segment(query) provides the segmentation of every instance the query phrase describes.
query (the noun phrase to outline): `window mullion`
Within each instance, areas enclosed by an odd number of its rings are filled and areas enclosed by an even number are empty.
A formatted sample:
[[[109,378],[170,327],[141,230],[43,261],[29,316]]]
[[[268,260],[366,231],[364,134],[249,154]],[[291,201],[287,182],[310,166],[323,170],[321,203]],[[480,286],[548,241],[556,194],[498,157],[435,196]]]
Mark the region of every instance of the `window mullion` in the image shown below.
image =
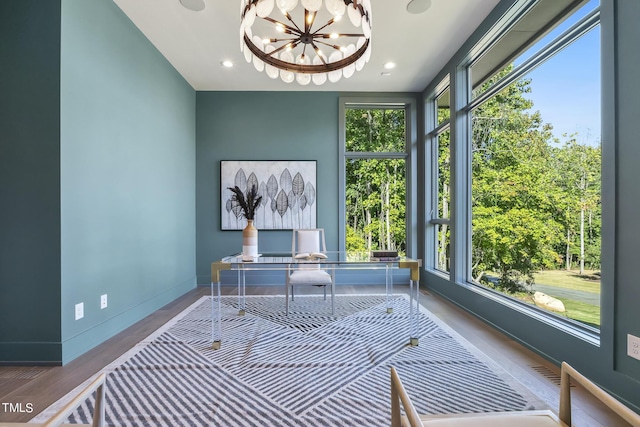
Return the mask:
[[[451,236],[451,250],[450,270],[451,278],[454,283],[466,282],[469,276],[471,260],[471,206],[469,202],[471,198],[471,138],[469,114],[464,108],[470,99],[471,87],[471,81],[468,67],[458,67],[455,76],[455,82],[451,89],[452,116],[454,123],[451,129],[451,181],[452,193],[450,210]]]
[[[408,157],[408,153],[404,152],[345,152],[344,156],[346,160],[347,159],[405,159]]]

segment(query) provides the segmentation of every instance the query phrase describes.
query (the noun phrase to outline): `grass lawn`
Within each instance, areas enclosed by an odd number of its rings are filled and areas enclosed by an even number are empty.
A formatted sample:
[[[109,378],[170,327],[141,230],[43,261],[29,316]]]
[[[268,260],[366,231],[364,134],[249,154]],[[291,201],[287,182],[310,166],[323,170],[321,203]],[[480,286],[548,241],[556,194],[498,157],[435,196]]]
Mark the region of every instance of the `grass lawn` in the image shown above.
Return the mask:
[[[547,270],[534,274],[535,282],[541,284],[582,291],[600,294],[600,279],[599,272],[586,270],[584,275],[580,275],[578,271],[574,270],[570,271],[562,270]],[[600,324],[600,307],[592,304],[561,297],[556,297],[562,301],[566,309],[565,313],[560,314],[577,321],[599,328]]]
[[[593,271],[585,270],[585,274],[581,276],[578,271],[574,270],[570,271],[562,270],[545,270],[534,274],[535,283],[559,287],[561,288],[572,289],[600,294],[600,277],[598,271]]]
[[[547,285],[556,287],[600,294],[600,277],[598,271],[585,271],[585,274],[581,276],[578,271],[554,270],[546,270],[534,274],[535,283]],[[600,307],[595,305],[562,297],[555,297],[563,302],[566,312],[557,314],[586,324],[594,327],[599,328],[600,324]],[[527,303],[533,304],[533,295],[523,294],[512,295]]]
[[[576,301],[564,298],[559,298],[565,306],[565,313],[559,315],[565,315],[566,317],[592,326],[598,328],[600,327],[600,307],[590,304],[578,301]]]
[[[600,325],[600,307],[595,305],[569,299],[565,298],[557,298],[562,301],[565,307],[565,313],[554,313],[560,316],[575,320],[581,322],[599,329]],[[511,295],[518,299],[529,304],[535,305],[532,295],[524,293],[519,293]]]

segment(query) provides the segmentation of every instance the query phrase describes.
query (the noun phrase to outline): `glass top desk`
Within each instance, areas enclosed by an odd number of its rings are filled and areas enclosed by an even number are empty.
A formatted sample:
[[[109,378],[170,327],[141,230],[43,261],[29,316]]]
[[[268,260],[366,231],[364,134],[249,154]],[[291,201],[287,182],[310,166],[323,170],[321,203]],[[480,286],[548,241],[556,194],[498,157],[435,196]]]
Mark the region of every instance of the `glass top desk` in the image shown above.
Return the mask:
[[[242,255],[236,255],[228,256],[211,264],[212,325],[212,349],[219,349],[222,341],[221,300],[221,271],[229,270],[238,272],[238,295],[239,315],[245,315],[245,298],[246,294],[245,273],[252,271],[286,271],[302,266],[312,264],[324,270],[334,272],[340,270],[385,270],[387,313],[392,313],[391,298],[393,294],[392,271],[406,268],[409,272],[409,317],[408,322],[409,344],[414,346],[418,344],[419,333],[418,329],[419,297],[419,281],[420,269],[422,265],[421,260],[404,257],[381,259],[371,259],[369,252],[339,252],[325,251],[326,258],[294,258],[290,252],[276,252],[264,253],[248,261],[243,261]],[[336,286],[334,281],[331,286]],[[334,309],[332,302],[332,314]]]

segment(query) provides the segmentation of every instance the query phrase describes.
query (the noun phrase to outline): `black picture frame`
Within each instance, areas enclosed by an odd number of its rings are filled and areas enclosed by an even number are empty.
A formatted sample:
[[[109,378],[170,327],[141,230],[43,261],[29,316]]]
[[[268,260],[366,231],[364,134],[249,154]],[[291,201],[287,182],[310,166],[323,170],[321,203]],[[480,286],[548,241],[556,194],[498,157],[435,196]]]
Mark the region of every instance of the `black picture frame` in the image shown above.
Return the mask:
[[[232,200],[232,192],[227,188],[237,186],[245,193],[253,185],[257,185],[262,201],[256,212],[254,226],[260,230],[285,230],[309,228],[316,228],[317,218],[317,160],[220,160],[220,188],[221,230],[241,230],[248,224]]]

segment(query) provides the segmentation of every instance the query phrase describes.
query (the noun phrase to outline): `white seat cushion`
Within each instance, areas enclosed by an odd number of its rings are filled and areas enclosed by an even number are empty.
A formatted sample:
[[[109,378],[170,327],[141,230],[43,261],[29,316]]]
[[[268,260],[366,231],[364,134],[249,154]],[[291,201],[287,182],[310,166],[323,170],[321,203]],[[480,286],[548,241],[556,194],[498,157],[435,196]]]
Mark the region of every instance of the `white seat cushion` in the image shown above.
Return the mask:
[[[465,414],[457,416],[449,416],[442,418],[425,416],[420,418],[424,426],[443,427],[448,426],[471,427],[551,427],[564,426],[565,424],[560,422],[554,414],[549,411],[516,411],[507,413]]]
[[[303,269],[305,268],[293,271],[290,276],[289,282],[291,285],[304,284],[309,284],[330,285],[332,282],[330,274],[323,270],[313,269]]]

